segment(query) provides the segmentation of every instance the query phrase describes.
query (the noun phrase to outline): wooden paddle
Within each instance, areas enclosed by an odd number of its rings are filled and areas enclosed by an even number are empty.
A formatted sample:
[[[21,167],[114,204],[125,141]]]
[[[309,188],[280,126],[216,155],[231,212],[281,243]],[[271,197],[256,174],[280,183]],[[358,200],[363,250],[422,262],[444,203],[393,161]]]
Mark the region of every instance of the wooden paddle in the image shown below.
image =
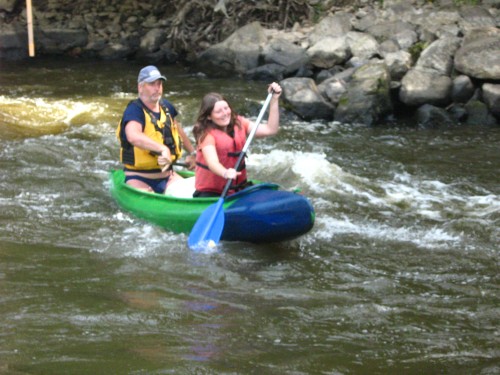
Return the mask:
[[[225,222],[223,204],[232,182],[232,180],[228,179],[221,195],[217,202],[210,206],[201,214],[190,233],[188,240],[188,245],[191,250],[198,252],[211,248],[215,248],[219,241],[223,231]],[[258,116],[256,123],[248,137],[234,167],[235,171],[238,169],[254,136],[273,95],[272,90],[268,95]]]

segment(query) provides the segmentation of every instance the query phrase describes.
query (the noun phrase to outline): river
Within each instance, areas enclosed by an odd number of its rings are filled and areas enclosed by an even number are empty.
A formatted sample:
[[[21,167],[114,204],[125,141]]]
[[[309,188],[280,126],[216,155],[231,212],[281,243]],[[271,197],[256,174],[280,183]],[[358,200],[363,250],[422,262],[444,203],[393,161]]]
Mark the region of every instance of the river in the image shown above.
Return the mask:
[[[108,171],[119,168],[115,129],[125,105],[136,96],[137,63],[34,58],[28,62],[0,62],[0,286],[0,374],[483,374],[500,373],[499,223],[500,219],[500,128],[477,125],[427,130],[404,126],[369,127],[323,122],[303,122],[284,115],[277,137],[253,140],[247,164],[252,177],[281,184],[288,189],[301,188],[316,209],[316,224],[309,233],[291,242],[259,245],[223,241],[217,253],[201,254],[189,251],[186,235],[167,232],[122,212],[109,195]],[[224,93],[242,114],[255,118],[267,94],[265,83],[230,79],[208,79],[176,66],[160,67],[168,78],[164,91],[181,113],[180,119],[189,134],[202,95],[210,90]]]

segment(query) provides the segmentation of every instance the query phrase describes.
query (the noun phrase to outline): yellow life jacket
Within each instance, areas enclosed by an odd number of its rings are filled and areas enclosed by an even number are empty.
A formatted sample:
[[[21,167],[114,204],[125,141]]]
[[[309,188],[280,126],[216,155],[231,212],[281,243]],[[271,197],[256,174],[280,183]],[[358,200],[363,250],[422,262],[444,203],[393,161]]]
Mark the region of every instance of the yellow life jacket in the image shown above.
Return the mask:
[[[145,119],[145,123],[143,127],[143,133],[150,138],[160,144],[166,145],[170,149],[172,163],[182,157],[182,150],[180,138],[177,125],[173,120],[167,107],[160,104],[160,116],[159,120],[139,99],[130,102],[129,105],[137,105],[144,111]],[[120,154],[120,161],[124,164],[126,169],[135,170],[159,170],[160,166],[158,165],[157,156],[149,151],[135,147],[126,139],[125,130],[125,125],[122,118],[117,128],[116,133],[121,145]]]

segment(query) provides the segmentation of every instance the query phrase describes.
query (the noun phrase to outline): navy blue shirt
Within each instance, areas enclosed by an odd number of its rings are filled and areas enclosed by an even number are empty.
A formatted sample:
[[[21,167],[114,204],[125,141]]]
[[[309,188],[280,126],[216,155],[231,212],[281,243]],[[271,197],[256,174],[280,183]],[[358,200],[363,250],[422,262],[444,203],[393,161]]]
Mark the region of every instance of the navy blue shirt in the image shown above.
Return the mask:
[[[123,123],[126,124],[130,121],[136,121],[142,124],[144,128],[145,122],[145,116],[144,112],[142,108],[131,102],[126,108],[123,115]],[[176,108],[166,99],[162,98],[160,101],[160,105],[168,109],[173,119],[178,115]],[[161,113],[151,112],[159,119]]]

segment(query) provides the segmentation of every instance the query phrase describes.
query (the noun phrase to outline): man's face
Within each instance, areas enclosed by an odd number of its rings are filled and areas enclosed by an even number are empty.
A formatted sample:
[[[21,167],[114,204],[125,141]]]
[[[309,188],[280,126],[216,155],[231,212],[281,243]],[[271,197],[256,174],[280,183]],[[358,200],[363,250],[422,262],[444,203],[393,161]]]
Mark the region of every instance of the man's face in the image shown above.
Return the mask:
[[[138,89],[140,98],[145,102],[154,103],[159,101],[163,94],[163,81],[160,79],[157,80],[150,83],[146,82],[140,83]]]

